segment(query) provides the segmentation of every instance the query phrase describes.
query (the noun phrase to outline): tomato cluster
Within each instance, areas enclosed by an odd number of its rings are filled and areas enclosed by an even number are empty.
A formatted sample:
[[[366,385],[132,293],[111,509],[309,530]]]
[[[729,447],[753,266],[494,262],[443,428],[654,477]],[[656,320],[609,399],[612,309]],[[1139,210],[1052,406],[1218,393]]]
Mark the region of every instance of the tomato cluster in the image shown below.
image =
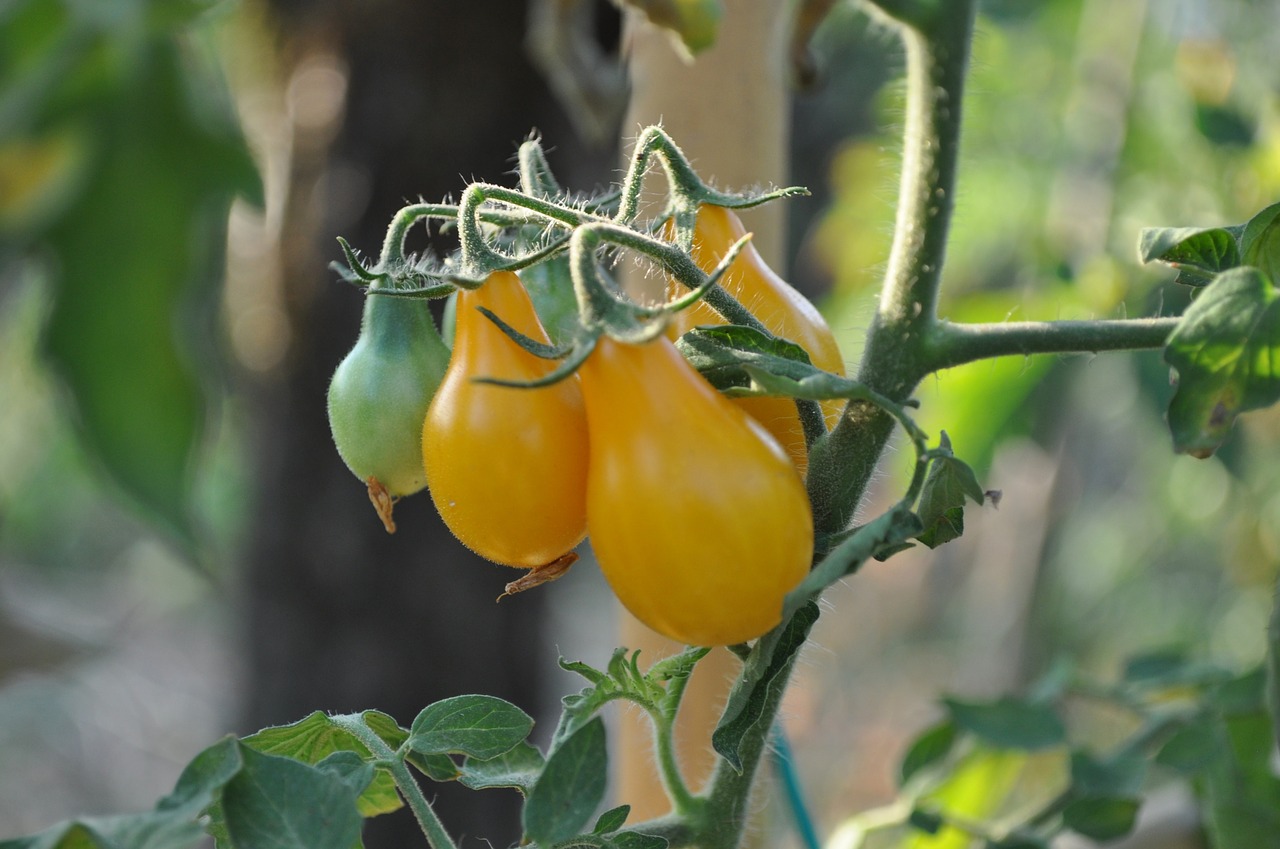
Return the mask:
[[[482,309],[534,343],[547,344],[547,335],[517,274],[494,272],[478,288],[458,290],[455,338],[447,367],[428,408],[419,415],[421,475],[443,520],[464,545],[493,562],[534,570],[559,562],[588,535],[601,569],[621,601],[637,618],[664,635],[694,645],[736,644],[758,636],[780,623],[783,597],[807,575],[813,551],[813,519],[803,480],[808,455],[793,400],[784,398],[726,399],[690,366],[666,335],[636,344],[600,334],[575,373],[550,385],[519,389],[477,379],[522,384],[542,382],[554,366],[511,339]],[[842,364],[830,332],[814,308],[775,274],[748,247],[733,264],[723,284],[773,332],[802,344],[818,366],[839,372]],[[699,214],[694,259],[710,272],[744,232],[732,211],[707,205]],[[700,303],[678,314],[679,329],[723,320]]]

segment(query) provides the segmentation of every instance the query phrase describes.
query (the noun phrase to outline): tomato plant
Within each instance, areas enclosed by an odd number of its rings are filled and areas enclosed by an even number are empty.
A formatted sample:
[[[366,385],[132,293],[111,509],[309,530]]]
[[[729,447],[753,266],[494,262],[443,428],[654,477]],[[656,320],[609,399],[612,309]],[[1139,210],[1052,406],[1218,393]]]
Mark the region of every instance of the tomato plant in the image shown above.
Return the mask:
[[[576,377],[539,389],[524,390],[475,382],[478,377],[528,381],[543,377],[552,367],[513,343],[480,309],[487,309],[527,336],[545,342],[546,336],[518,277],[511,272],[497,272],[476,289],[459,291],[453,349],[448,368],[420,429],[420,454],[431,496],[445,523],[468,548],[494,562],[526,569],[549,564],[575,547],[586,534],[587,431],[582,399]]]
[[[915,420],[919,386],[939,371],[994,358],[1160,349],[1177,385],[1167,416],[1176,451],[1203,458],[1223,445],[1239,415],[1280,402],[1280,293],[1274,279],[1280,247],[1280,203],[1237,225],[1147,228],[1139,241],[1141,261],[1172,265],[1189,304],[1181,314],[1087,320],[968,322],[952,320],[940,293],[959,164],[960,117],[977,3],[874,0],[877,16],[903,39],[907,66],[903,168],[897,230],[856,371],[851,378],[822,318],[755,255],[733,211],[801,194],[801,189],[735,193],[709,187],[671,136],[655,125],[640,132],[619,186],[587,197],[566,193],[550,173],[537,137],[520,145],[520,188],[472,182],[456,203],[412,204],[395,215],[379,263],[367,269],[344,241],[347,280],[369,286],[361,337],[330,385],[330,418],[342,459],[390,500],[426,483],[438,512],[464,545],[495,562],[558,575],[587,533],[600,568],[619,599],[653,630],[692,645],[640,668],[639,652],[620,647],[601,668],[561,661],[588,684],[564,699],[560,721],[541,747],[530,740],[533,719],[516,706],[489,696],[459,696],[426,706],[407,726],[385,713],[313,714],[292,724],[220,741],[199,754],[152,812],[67,823],[0,849],[184,849],[210,833],[221,849],[345,849],[361,843],[361,820],[409,805],[433,849],[456,849],[419,781],[513,789],[522,795],[522,845],[551,849],[735,849],[742,845],[762,764],[787,760],[777,724],[789,680],[830,587],[907,548],[943,546],[965,532],[966,508],[998,501],[941,431],[930,435]],[[1025,696],[941,699],[937,721],[906,748],[892,801],[832,828],[832,847],[948,845],[989,849],[1049,849],[1065,833],[1105,842],[1133,831],[1145,796],[1161,781],[1185,785],[1215,849],[1280,847],[1280,781],[1273,768],[1280,713],[1280,612],[1275,612],[1265,661],[1243,669],[1158,652],[1129,659],[1112,682],[1100,683],[1070,668],[1051,668]],[[626,802],[603,812],[608,758],[601,708],[625,699],[652,720],[655,758],[672,813],[635,823]],[[673,728],[691,674],[713,645],[741,663],[708,746],[717,756],[714,772],[697,793],[685,783]],[[856,519],[892,435],[902,438],[907,476],[884,512]],[[456,252],[409,259],[402,251],[406,227],[419,219],[443,219],[459,238]],[[1125,715],[1108,746],[1080,738],[1070,711],[1085,698]],[[614,277],[624,255],[647,272],[676,280],[665,303],[639,303]],[[660,18],[702,48],[721,8],[710,0]],[[455,297],[454,344],[438,387],[423,413],[444,356],[426,301]],[[666,206],[646,218],[641,185],[655,162],[667,172]],[[1018,795],[1021,777],[1052,772],[1050,793]],[[556,328],[550,340],[519,277],[528,279]],[[807,844],[818,842],[797,792],[790,801]],[[808,1],[797,11],[812,26],[831,6]]]
[[[636,346],[604,337],[580,367],[591,445],[588,478],[588,530],[600,567],[622,603],[639,619],[664,635],[693,646],[736,644],[754,638],[780,623],[783,598],[807,573],[812,551],[812,520],[804,487],[774,439],[696,374],[664,336]]]

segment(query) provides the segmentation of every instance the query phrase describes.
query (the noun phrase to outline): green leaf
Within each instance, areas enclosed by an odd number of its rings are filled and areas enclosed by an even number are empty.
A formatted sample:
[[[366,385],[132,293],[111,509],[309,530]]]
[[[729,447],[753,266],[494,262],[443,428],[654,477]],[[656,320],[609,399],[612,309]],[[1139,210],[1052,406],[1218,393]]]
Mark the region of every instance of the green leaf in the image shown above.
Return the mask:
[[[1083,797],[1108,797],[1112,796],[1130,798],[1139,796],[1146,773],[1146,760],[1140,757],[1115,757],[1099,760],[1081,749],[1071,752],[1071,775],[1073,791]]]
[[[944,818],[936,812],[915,808],[911,812],[908,818],[908,823],[911,827],[930,835],[937,835],[945,823]]]
[[[222,789],[222,811],[227,832],[236,849],[352,849],[360,838],[362,819],[356,805],[358,793],[338,774],[288,758],[264,754],[245,746],[241,750],[244,766]]]
[[[964,528],[964,506],[967,497],[981,506],[985,501],[985,494],[972,469],[964,461],[949,455],[933,457],[919,501],[918,514],[925,530],[916,536],[922,543],[933,549],[962,535]],[[943,449],[949,450],[949,442],[944,431],[942,435]]]
[[[899,786],[905,785],[912,777],[923,769],[945,758],[952,748],[956,738],[955,724],[948,720],[939,723],[923,731],[910,745],[899,769]]]
[[[754,381],[748,370],[749,366],[765,372],[798,381],[827,373],[811,365],[808,353],[799,345],[749,327],[734,325],[716,325],[694,328],[680,337],[675,344],[684,357],[714,386],[721,391],[748,390]]]
[[[1222,273],[1187,310],[1168,341],[1163,358],[1178,371],[1178,385],[1167,415],[1177,451],[1205,458],[1222,445],[1238,413],[1270,405],[1280,398],[1280,313],[1276,290],[1256,268],[1242,268]]]
[[[592,830],[594,834],[608,834],[616,831],[624,825],[632,807],[624,804],[608,810],[601,814]]]
[[[243,743],[259,752],[291,758],[310,765],[316,765],[337,752],[351,752],[365,760],[373,757],[367,746],[347,730],[333,722],[331,716],[316,710],[303,719],[291,724],[266,728],[244,738]],[[363,792],[360,799],[360,811],[365,816],[374,816],[397,810],[404,805],[395,787],[394,779],[386,769],[379,769],[372,781]],[[387,723],[398,728],[390,717],[370,711],[365,713],[381,718],[384,731]]]
[[[657,662],[649,673],[641,673],[638,667],[638,650],[629,654],[627,648],[617,648],[611,657],[605,672],[597,670],[582,662],[560,661],[561,668],[581,674],[593,684],[576,694],[566,695],[562,700],[564,711],[553,739],[553,747],[587,723],[604,705],[616,699],[628,699],[649,710],[655,710],[666,696],[665,682],[676,677],[683,667],[695,663],[699,655],[699,649],[687,649],[671,657]]]
[[[669,841],[663,837],[636,832],[623,832],[609,837],[606,844],[609,849],[667,849]]]
[[[624,4],[642,13],[655,25],[671,32],[689,54],[696,54],[712,46],[715,42],[724,10],[723,0],[621,0]]]
[[[145,513],[190,550],[196,544],[189,499],[193,468],[202,443],[207,413],[205,381],[196,366],[213,358],[210,349],[230,198],[235,192],[260,195],[255,169],[224,108],[212,115],[208,103],[195,103],[192,96],[204,83],[190,78],[194,65],[170,37],[136,43],[129,62],[96,65],[88,56],[76,58],[94,69],[102,98],[76,118],[92,164],[73,202],[67,204],[45,233],[47,251],[55,258],[54,301],[43,339],[44,352],[69,392],[82,441],[99,463]]]
[[[403,804],[393,781],[378,783],[377,778],[390,775],[352,751],[339,751],[328,756],[316,764],[319,768],[336,774],[358,794],[357,806],[362,817],[367,818],[399,809]]]
[[[786,618],[784,623],[759,638],[753,646],[742,671],[731,692],[722,715],[712,736],[712,746],[739,773],[742,769],[741,745],[748,734],[760,722],[765,709],[777,696],[778,689],[784,686],[791,661],[804,643],[819,614],[816,603],[808,602]]]
[[[597,716],[579,729],[550,754],[541,775],[529,793],[522,814],[524,832],[529,839],[541,845],[551,845],[578,834],[603,800],[607,781],[607,758],[604,724]]]
[[[990,841],[985,844],[984,849],[1049,849],[1049,844],[1040,838],[1017,836],[1012,836],[1002,840]]]
[[[1180,271],[1176,282],[1194,286],[1205,286],[1219,273],[1241,265],[1239,238],[1243,228],[1146,228],[1141,231],[1139,239],[1139,256],[1143,263],[1158,261],[1172,265]]]
[[[1241,241],[1244,264],[1256,267],[1271,281],[1280,280],[1280,202],[1270,206],[1258,213],[1245,225]]]
[[[1266,694],[1268,709],[1272,719],[1274,737],[1280,741],[1280,575],[1277,575],[1277,589],[1273,595],[1272,610],[1269,619],[1267,634],[1266,677],[1267,681]]]
[[[1197,775],[1216,761],[1222,754],[1223,741],[1215,732],[1212,726],[1205,723],[1197,723],[1177,732],[1161,747],[1154,760],[1156,764],[1172,769],[1189,776]]]
[[[405,759],[434,781],[443,782],[459,779],[459,768],[452,758],[444,754],[426,755],[410,751]],[[394,750],[398,750],[409,737],[409,731],[403,728],[390,716],[379,711],[369,710],[361,714],[367,726]]]
[[[429,706],[419,713],[412,724],[408,744],[414,751],[426,754],[458,753],[481,759],[494,758],[512,749],[527,738],[533,726],[533,720],[515,705],[493,696],[467,695],[446,699]]]
[[[462,763],[458,779],[461,784],[475,790],[494,788],[514,788],[527,796],[543,770],[545,762],[540,750],[526,742],[522,742],[511,750],[497,757],[485,760],[467,757]]]
[[[1036,704],[1009,697],[1005,697],[992,702],[983,703],[946,699],[942,700],[958,729],[970,732],[996,748],[1035,750],[1062,744],[1065,740],[1065,728],[1055,711],[1048,705]]]
[[[1141,803],[1140,799],[1121,797],[1080,798],[1069,803],[1063,810],[1063,822],[1066,827],[1086,837],[1099,841],[1113,840],[1125,836],[1133,830]]]
[[[712,650],[707,647],[696,647],[690,646],[678,653],[661,659],[653,664],[645,673],[646,678],[653,682],[664,682],[679,679],[688,678],[692,673],[697,663]]]
[[[920,518],[899,503],[891,510],[859,528],[833,548],[784,599],[784,617],[789,617],[833,583],[857,571],[867,560],[897,548],[923,531]]]

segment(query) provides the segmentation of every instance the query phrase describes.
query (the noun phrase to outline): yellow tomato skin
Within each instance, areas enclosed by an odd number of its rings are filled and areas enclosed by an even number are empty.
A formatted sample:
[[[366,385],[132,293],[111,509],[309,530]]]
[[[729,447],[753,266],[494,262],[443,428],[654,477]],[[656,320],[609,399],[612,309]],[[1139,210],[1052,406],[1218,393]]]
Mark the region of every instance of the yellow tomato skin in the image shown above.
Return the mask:
[[[814,366],[844,376],[844,360],[830,327],[814,306],[767,265],[752,244],[748,242],[720,282],[721,286],[753,313],[771,333],[799,344],[805,349]],[[783,397],[753,397],[733,400],[769,430],[786,450],[801,475],[807,472],[808,459],[803,430],[794,401]],[[735,212],[725,207],[702,205],[698,214],[692,255],[701,269],[710,274],[733,244],[747,232]],[[699,325],[724,324],[724,319],[704,302],[699,302],[675,315],[671,326],[675,337]],[[843,407],[842,401],[829,401],[822,404],[828,429],[834,426]],[[680,294],[683,288],[671,280],[669,295]]]
[[[511,272],[497,272],[477,290],[459,292],[455,341],[448,368],[427,413],[422,432],[423,465],[430,494],[446,525],[464,545],[490,561],[527,569],[550,563],[576,546],[586,534],[587,428],[579,379],[575,376],[545,388],[521,389],[474,383],[473,378],[485,376],[525,382],[545,375],[555,365],[527,353],[476,309],[483,305],[521,333],[546,343],[546,336],[519,279]]]
[[[780,623],[784,595],[801,581],[810,568],[813,546],[812,517],[806,491],[786,454],[763,428],[720,394],[688,365],[666,336],[642,345],[629,345],[603,337],[580,370],[590,436],[587,510],[589,535],[601,569],[622,603],[641,621],[663,635],[693,645],[728,645],[757,637]]]

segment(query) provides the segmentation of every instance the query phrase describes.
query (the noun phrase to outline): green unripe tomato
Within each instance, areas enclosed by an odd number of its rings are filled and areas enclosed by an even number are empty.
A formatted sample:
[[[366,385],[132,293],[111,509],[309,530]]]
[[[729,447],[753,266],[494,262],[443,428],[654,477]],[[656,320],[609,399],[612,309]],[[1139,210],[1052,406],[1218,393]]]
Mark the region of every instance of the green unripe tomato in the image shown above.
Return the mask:
[[[366,296],[359,339],[335,371],[328,391],[328,416],[337,451],[351,471],[369,486],[370,496],[390,531],[395,527],[390,520],[390,500],[417,492],[426,485],[421,456],[421,431],[426,412],[448,364],[449,352],[436,327],[426,300],[371,295]]]

